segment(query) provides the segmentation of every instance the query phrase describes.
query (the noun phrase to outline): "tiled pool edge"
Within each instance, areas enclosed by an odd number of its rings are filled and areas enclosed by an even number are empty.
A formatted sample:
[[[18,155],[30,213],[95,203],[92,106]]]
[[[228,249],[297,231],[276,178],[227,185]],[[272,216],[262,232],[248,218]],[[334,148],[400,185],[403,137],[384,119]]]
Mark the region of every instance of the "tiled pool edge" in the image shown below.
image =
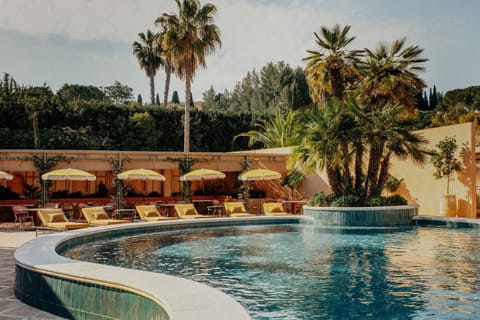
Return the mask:
[[[480,219],[466,218],[452,217],[430,216],[423,215],[421,216],[415,216],[413,219],[413,224],[419,226],[441,226],[449,228],[467,228],[480,229]]]
[[[202,319],[227,319],[232,320],[251,319],[245,309],[231,297],[215,289],[186,279],[155,273],[71,260],[57,254],[56,248],[63,243],[87,236],[97,237],[109,232],[117,233],[122,231],[133,232],[136,228],[168,229],[191,227],[226,226],[231,225],[300,222],[309,220],[298,215],[297,217],[265,217],[226,219],[207,219],[199,221],[187,221],[183,220],[154,223],[139,223],[77,230],[69,232],[42,236],[23,245],[15,252],[16,267],[15,292],[18,298],[26,303],[54,314],[77,319],[132,319],[145,317],[131,312],[145,312],[156,314],[148,319],[169,319],[173,320]],[[124,301],[116,307],[114,302],[119,298]],[[142,307],[135,309],[139,302]],[[60,298],[67,295],[68,299]]]

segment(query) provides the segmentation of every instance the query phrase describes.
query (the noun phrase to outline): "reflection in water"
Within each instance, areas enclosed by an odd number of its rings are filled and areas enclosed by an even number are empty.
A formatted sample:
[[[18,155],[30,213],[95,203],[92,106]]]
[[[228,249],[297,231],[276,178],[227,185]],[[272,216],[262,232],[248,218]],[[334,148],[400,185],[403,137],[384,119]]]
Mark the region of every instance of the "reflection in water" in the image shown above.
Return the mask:
[[[480,236],[477,232],[429,228],[397,230],[389,229],[318,229],[312,226],[296,225],[279,225],[275,226],[251,226],[173,231],[85,244],[69,250],[65,255],[72,258],[181,276],[213,286],[235,297],[250,313],[254,319],[480,319],[480,256],[476,249]]]

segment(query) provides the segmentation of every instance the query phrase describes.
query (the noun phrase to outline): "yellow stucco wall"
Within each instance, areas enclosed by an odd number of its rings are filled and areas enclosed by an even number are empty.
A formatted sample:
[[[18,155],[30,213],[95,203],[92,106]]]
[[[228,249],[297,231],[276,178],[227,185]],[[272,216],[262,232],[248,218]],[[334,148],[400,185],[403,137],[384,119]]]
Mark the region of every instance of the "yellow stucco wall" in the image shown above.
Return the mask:
[[[462,171],[454,175],[454,180],[450,182],[450,194],[455,194],[457,201],[457,216],[461,217],[476,218],[476,168],[475,145],[475,126],[471,123],[461,124],[417,131],[430,142],[424,147],[429,150],[434,149],[436,144],[447,136],[455,137],[459,147],[457,151],[457,158],[462,161],[463,167]],[[390,172],[394,177],[404,180],[398,191],[404,197],[411,203],[416,203],[420,205],[419,214],[440,216],[440,196],[446,194],[446,179],[436,179],[432,176],[435,170],[433,166],[430,162],[430,157],[427,157],[427,163],[423,166],[416,165],[410,160],[393,160]]]

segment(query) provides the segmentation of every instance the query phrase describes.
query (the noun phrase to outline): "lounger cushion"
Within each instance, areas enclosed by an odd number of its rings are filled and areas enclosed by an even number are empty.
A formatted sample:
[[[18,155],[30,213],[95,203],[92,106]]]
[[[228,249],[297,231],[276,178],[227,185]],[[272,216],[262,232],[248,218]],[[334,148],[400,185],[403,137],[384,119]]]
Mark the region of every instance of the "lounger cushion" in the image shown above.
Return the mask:
[[[97,212],[99,213],[95,213],[94,216],[95,220],[110,219],[110,218],[106,213],[102,212]]]
[[[148,211],[150,212],[146,212],[145,216],[148,217],[159,217],[160,215],[155,211]]]
[[[68,221],[63,213],[50,213],[52,214],[48,214],[49,220],[48,222],[51,223],[64,222],[68,222]]]
[[[231,209],[231,213],[243,213],[245,212],[242,206],[236,206]]]
[[[193,208],[186,208],[188,209],[184,209],[184,214],[187,215],[196,215],[197,213],[195,209]]]
[[[271,209],[271,213],[282,213],[284,212],[283,207],[277,206],[279,207],[274,207]]]

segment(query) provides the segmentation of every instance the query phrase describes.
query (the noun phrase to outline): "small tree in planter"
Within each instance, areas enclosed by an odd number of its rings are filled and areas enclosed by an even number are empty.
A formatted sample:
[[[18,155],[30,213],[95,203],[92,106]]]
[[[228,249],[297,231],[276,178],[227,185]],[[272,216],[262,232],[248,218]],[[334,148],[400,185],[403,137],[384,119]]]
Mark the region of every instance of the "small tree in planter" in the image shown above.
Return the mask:
[[[446,137],[436,145],[436,149],[431,151],[431,162],[435,168],[434,177],[438,179],[446,178],[446,195],[441,197],[440,212],[449,215],[456,213],[456,199],[455,195],[450,195],[449,187],[451,179],[453,181],[453,174],[461,169],[461,162],[455,157],[455,153],[458,147],[455,137]]]

